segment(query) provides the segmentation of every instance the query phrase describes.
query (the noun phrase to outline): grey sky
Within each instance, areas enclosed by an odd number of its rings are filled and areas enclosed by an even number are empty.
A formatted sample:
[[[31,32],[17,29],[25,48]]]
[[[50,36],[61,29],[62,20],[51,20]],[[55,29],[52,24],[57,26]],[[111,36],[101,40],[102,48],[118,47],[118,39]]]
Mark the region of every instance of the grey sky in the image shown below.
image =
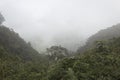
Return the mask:
[[[109,27],[120,22],[120,0],[0,0],[0,10],[4,16],[7,22],[3,23],[11,28],[12,28],[22,36],[25,40],[30,41],[34,41],[34,43],[43,45],[44,43],[49,44],[47,43],[53,44],[54,42],[55,41],[59,43],[67,43],[65,42],[61,42],[57,39],[61,38],[61,39],[69,36],[72,35],[71,38],[74,36],[74,39],[70,41],[73,45],[73,41],[77,39],[79,40],[79,42],[91,35],[95,33],[99,30],[104,28]]]

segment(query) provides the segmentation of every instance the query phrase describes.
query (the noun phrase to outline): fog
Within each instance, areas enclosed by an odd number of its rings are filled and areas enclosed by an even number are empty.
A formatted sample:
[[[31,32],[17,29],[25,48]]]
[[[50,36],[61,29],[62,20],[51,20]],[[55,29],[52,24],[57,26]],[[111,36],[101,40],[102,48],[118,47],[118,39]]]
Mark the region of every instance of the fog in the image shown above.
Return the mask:
[[[79,46],[83,45],[87,38],[95,33],[100,30],[111,26],[120,22],[120,0],[0,0],[0,10],[4,17],[5,17],[6,21],[4,24],[5,25],[9,27],[14,29],[15,31],[19,33],[21,37],[25,39],[26,41],[30,41],[34,47],[35,48],[40,51],[47,47],[51,46],[52,45],[61,45],[71,50],[76,50]]]

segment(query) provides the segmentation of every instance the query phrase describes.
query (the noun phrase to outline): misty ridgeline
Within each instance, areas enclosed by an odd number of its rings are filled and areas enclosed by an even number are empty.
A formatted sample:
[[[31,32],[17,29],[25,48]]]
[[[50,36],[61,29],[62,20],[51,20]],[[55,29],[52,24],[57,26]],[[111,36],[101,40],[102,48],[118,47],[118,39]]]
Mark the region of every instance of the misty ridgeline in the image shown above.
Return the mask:
[[[119,80],[120,78],[120,24],[115,25],[106,29],[101,30],[97,33],[88,38],[87,42],[82,46],[80,44],[77,50],[73,52],[64,47],[59,45],[55,45],[48,48],[46,48],[46,51],[40,54],[39,52],[34,49],[36,48],[31,46],[33,45],[29,42],[27,42],[19,36],[20,35],[13,30],[14,29],[9,29],[9,28],[2,24],[5,20],[1,13],[0,16],[0,80]],[[72,49],[72,46],[68,46],[71,47]]]

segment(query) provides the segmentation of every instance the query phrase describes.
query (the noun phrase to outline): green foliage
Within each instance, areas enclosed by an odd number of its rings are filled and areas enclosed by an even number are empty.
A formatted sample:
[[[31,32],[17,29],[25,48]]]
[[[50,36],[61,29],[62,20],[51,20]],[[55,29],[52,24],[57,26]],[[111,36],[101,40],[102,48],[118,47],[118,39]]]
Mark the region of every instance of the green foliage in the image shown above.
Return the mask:
[[[117,38],[120,37],[120,24],[116,24],[118,25],[114,25],[111,27],[109,27],[105,29],[99,31],[95,34],[88,38],[88,39],[85,46],[81,47],[78,49],[78,53],[81,52],[83,53],[84,52],[88,49],[93,48],[95,40],[96,41],[103,41],[108,40],[113,38]]]
[[[10,29],[3,26],[0,26],[0,80],[40,80],[44,78],[45,78],[45,77],[47,70],[47,66],[44,64],[48,62],[42,62],[44,61],[43,57],[41,60],[41,55],[30,46],[30,42],[29,44],[25,42],[22,38],[18,37],[20,36],[12,30],[10,30]]]
[[[24,60],[29,60],[27,61],[31,60],[34,60],[39,58],[40,57],[39,53],[35,50],[27,43],[21,38],[20,37],[20,36],[11,29],[11,31],[9,28],[2,26],[0,26],[0,45],[2,45],[5,49],[5,51],[6,49],[8,53],[12,55],[16,55],[23,59]]]
[[[93,49],[89,50],[84,54],[79,55],[79,57],[72,58],[68,58],[64,59],[56,64],[57,65],[53,65],[55,66],[51,68],[53,69],[49,71],[55,75],[48,74],[50,78],[48,79],[51,80],[71,80],[73,78],[74,78],[73,80],[119,80],[120,78],[120,52],[119,52],[114,49],[118,49],[120,47],[119,43],[120,45],[120,38],[116,38],[118,39],[115,39],[107,41],[104,43],[100,41],[99,43],[96,43],[96,47]],[[62,75],[56,73],[60,73],[61,72],[63,72]],[[60,70],[60,72],[58,71]]]
[[[120,80],[120,38],[116,38],[106,41],[97,41],[95,46],[94,48],[87,51],[84,54],[76,55],[76,57],[66,57],[68,53],[66,49],[62,47],[58,46],[53,46],[47,50],[51,53],[52,53],[52,56],[41,55],[31,47],[30,43],[26,43],[24,40],[19,37],[19,35],[12,30],[9,29],[3,26],[0,26],[0,80]],[[61,59],[54,62],[56,56]],[[51,63],[53,64],[49,64],[49,62]]]
[[[68,50],[66,48],[59,46],[52,46],[49,48],[47,48],[47,51],[49,58],[50,59],[54,61],[57,61],[63,58],[68,56]]]

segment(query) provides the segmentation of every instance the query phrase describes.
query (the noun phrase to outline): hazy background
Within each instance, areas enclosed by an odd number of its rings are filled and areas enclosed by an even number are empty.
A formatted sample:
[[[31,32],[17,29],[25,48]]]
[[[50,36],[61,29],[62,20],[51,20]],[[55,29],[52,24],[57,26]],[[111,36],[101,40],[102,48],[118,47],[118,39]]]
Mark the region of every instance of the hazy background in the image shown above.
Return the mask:
[[[101,29],[103,29],[111,26],[120,22],[120,0],[0,0],[0,10],[5,18],[6,20],[6,22],[4,24],[13,29],[20,34],[20,36],[24,38],[26,41],[30,41],[36,49],[41,51],[44,48],[49,47],[47,46],[58,44],[56,45],[61,45],[71,50],[75,50],[84,43],[87,38]]]

